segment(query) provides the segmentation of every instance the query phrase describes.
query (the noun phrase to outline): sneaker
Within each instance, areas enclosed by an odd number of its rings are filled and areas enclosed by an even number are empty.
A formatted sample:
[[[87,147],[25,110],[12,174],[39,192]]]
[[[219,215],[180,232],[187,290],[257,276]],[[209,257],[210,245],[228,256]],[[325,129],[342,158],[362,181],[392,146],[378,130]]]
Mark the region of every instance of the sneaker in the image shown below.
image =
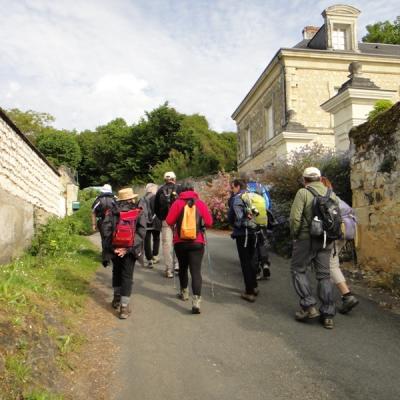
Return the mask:
[[[194,295],[192,299],[192,314],[200,314],[200,308],[201,296],[195,295]]]
[[[159,263],[159,256],[153,256],[152,259],[153,264],[155,264]]]
[[[113,299],[111,303],[111,304],[114,309],[118,309],[120,306],[121,296],[119,295],[114,295]]]
[[[182,300],[185,301],[189,300],[189,289],[187,288],[183,288],[185,289],[181,289],[180,293],[178,293],[177,297]]]
[[[130,313],[130,309],[129,305],[122,305],[121,303],[119,314],[119,318],[122,319],[126,319],[128,318]]]
[[[150,270],[151,269],[153,268],[153,264],[154,264],[152,260],[148,260],[147,266]]]
[[[249,302],[255,302],[256,298],[254,294],[241,293],[241,298]]]
[[[333,329],[334,325],[333,320],[332,318],[323,318],[322,321],[323,327],[327,329]]]
[[[295,319],[298,321],[304,321],[308,319],[312,319],[316,318],[320,316],[320,314],[317,309],[313,306],[312,306],[305,310],[303,309],[295,313]]]
[[[166,278],[173,278],[174,276],[173,272],[169,271],[166,271],[165,274]]]
[[[349,295],[347,296],[343,296],[342,299],[342,305],[339,309],[339,311],[341,314],[345,314],[349,312],[355,307],[359,304],[359,300],[353,295]]]

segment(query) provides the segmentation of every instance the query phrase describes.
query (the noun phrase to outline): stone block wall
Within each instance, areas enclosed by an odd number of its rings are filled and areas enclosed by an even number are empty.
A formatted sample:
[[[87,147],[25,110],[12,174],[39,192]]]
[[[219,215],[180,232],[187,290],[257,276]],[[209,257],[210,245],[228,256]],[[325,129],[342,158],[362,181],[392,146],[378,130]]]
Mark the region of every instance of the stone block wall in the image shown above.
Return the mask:
[[[396,277],[400,276],[400,103],[397,103],[394,107],[371,122],[366,123],[352,129],[349,135],[354,153],[351,164],[351,183],[353,194],[353,207],[357,214],[359,225],[359,261],[363,268],[379,272],[386,272]]]
[[[51,215],[63,217],[66,209],[64,195],[64,189],[57,171],[53,169],[47,161],[24,136],[7,117],[4,112],[0,109],[0,219],[2,223],[2,232],[0,236],[0,263],[7,261],[21,252],[28,244],[33,234],[34,220],[39,223]]]

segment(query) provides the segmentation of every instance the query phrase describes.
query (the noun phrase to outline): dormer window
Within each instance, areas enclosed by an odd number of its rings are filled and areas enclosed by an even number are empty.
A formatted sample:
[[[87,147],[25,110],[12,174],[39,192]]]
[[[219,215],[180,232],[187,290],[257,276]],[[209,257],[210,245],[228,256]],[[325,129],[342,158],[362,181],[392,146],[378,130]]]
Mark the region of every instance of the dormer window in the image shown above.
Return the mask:
[[[332,34],[332,48],[335,50],[345,50],[349,47],[347,46],[346,45],[346,29],[342,27],[338,27],[336,25],[333,29]]]

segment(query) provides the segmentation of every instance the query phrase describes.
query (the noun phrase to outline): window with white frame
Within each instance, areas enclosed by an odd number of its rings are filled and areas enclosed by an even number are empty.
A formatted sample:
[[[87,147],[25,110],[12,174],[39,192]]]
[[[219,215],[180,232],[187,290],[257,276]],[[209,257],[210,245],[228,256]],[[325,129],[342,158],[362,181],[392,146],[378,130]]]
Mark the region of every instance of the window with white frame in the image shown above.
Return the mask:
[[[264,112],[265,124],[266,140],[272,139],[274,136],[274,123],[273,108],[271,103],[268,107],[266,107]]]
[[[348,47],[347,41],[346,39],[347,35],[347,31],[346,27],[340,26],[334,26],[332,32],[332,48],[336,50],[346,50]]]
[[[251,130],[248,126],[246,133],[246,157],[248,157],[250,156],[252,152],[251,134]]]

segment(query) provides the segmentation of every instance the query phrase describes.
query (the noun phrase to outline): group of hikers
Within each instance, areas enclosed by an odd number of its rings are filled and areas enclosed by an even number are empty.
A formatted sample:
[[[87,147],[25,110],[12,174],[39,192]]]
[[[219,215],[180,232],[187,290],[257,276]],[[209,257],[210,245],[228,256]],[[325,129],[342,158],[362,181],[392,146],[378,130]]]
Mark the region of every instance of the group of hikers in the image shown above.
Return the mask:
[[[131,311],[129,303],[132,291],[134,265],[137,260],[149,268],[160,262],[159,253],[161,243],[166,278],[174,278],[174,273],[178,274],[180,287],[177,296],[183,301],[189,300],[189,270],[191,278],[192,300],[192,314],[200,314],[202,282],[201,266],[207,243],[206,229],[213,226],[212,213],[196,192],[193,183],[188,181],[177,185],[175,173],[171,171],[164,174],[164,184],[159,187],[153,183],[146,184],[145,195],[141,198],[130,188],[120,189],[116,198],[110,185],[105,184],[92,206],[92,229],[100,231],[102,242],[102,261],[104,268],[112,263],[113,307],[117,310],[121,319],[127,319]],[[350,290],[339,267],[339,253],[346,240],[355,239],[356,221],[354,213],[350,206],[336,196],[328,179],[315,167],[307,167],[303,173],[303,188],[299,189],[292,204],[289,221],[293,247],[291,263],[291,271],[293,286],[300,300],[300,310],[294,314],[297,321],[305,321],[319,318],[325,328],[332,329],[336,308],[333,289],[335,283],[340,292],[342,301],[339,311],[346,314],[358,304],[358,300]],[[231,237],[235,240],[244,282],[244,290],[241,294],[242,299],[254,303],[259,294],[258,279],[269,279],[271,274],[268,250],[268,238],[276,222],[271,211],[271,201],[267,188],[258,182],[236,179],[231,182],[231,195],[229,201],[228,219],[233,229]],[[318,284],[317,291],[321,306],[317,310],[317,301],[312,292],[307,272],[309,266],[313,266]]]

